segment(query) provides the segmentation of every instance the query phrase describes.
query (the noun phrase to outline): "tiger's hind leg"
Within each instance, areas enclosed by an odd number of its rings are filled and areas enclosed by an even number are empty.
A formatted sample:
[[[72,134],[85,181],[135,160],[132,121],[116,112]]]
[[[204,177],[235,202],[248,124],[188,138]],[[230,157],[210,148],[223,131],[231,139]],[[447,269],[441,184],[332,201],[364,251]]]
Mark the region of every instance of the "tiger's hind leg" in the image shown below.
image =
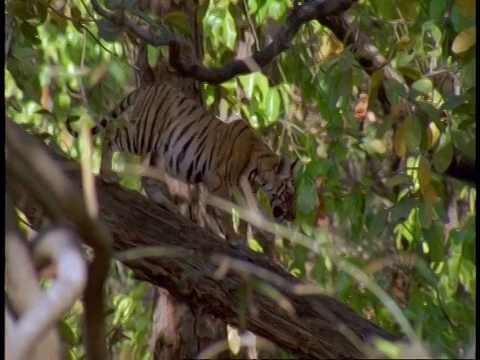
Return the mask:
[[[101,151],[100,177],[104,182],[109,183],[118,183],[120,179],[119,178],[118,174],[115,173],[112,168],[113,152],[113,139],[117,130],[109,125],[105,130]]]
[[[171,188],[172,184],[175,180],[167,175],[164,163],[155,151],[149,155],[149,157],[142,163],[145,169],[141,179],[142,186],[148,198],[149,198],[161,206],[174,213],[179,213],[179,210],[172,200]],[[163,175],[161,180],[157,175]]]
[[[235,228],[232,217],[232,214],[212,206],[213,205],[208,205],[207,209],[207,213],[219,220],[219,224],[223,226],[222,232],[223,232],[228,243],[237,247],[247,247],[247,224],[241,218],[238,228],[238,232]],[[205,187],[210,194],[225,200],[231,201],[231,196],[229,188],[225,185],[221,185],[221,177],[217,175],[210,179],[205,179]]]

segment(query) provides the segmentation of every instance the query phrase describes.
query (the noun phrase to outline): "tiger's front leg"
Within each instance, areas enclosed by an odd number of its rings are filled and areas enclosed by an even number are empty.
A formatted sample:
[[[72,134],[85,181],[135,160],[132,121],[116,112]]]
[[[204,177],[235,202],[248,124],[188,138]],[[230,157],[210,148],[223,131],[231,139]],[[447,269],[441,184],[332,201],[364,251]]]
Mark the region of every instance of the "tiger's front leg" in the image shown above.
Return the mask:
[[[109,183],[118,183],[120,179],[119,178],[118,174],[115,173],[112,168],[113,152],[113,139],[115,135],[115,129],[107,126],[105,130],[101,151],[100,177],[104,182]]]

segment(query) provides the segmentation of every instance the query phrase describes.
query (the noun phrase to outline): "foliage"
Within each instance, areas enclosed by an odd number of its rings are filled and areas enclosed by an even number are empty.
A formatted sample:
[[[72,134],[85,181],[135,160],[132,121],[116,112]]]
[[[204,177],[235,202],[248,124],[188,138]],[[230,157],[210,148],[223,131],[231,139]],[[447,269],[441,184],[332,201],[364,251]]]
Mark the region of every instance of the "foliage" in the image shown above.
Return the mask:
[[[467,350],[475,335],[476,267],[475,252],[476,190],[462,182],[448,178],[444,173],[458,154],[475,160],[475,1],[423,0],[386,2],[382,0],[366,0],[350,11],[358,18],[359,30],[366,33],[396,71],[404,77],[409,86],[408,92],[396,81],[384,78],[380,71],[368,79],[351,51],[316,21],[304,26],[289,49],[263,71],[237,77],[218,86],[205,85],[206,102],[210,109],[224,118],[239,114],[260,131],[273,135],[275,147],[299,157],[306,164],[297,175],[297,226],[306,234],[316,240],[318,252],[285,241],[279,250],[282,261],[295,276],[316,281],[326,290],[387,330],[401,331],[389,309],[361,283],[339,268],[336,262],[340,257],[363,269],[404,307],[404,314],[421,340],[428,344],[435,356],[457,357]],[[14,21],[13,39],[5,71],[7,115],[51,144],[78,156],[78,145],[64,132],[65,117],[75,115],[92,122],[134,86],[132,63],[132,43],[122,28],[92,16],[90,5],[81,0],[60,2],[8,0],[5,8]],[[249,51],[264,47],[284,20],[293,3],[277,0],[202,1],[205,64],[212,67],[224,64],[237,56],[241,45]],[[118,269],[112,269],[109,290],[111,313],[107,318],[112,349],[137,358],[146,353],[150,312],[145,309],[145,286],[136,284],[126,273],[119,276]],[[71,349],[72,359],[82,355],[77,317],[82,307],[75,307],[63,325],[63,333]],[[161,21],[164,29],[187,33],[190,27],[183,12],[168,12]],[[357,97],[364,88],[368,82],[369,115],[360,121],[353,115]],[[392,107],[392,113],[384,116],[375,97],[382,82]],[[414,285],[403,287],[405,302],[393,289],[399,271]],[[126,174],[122,178],[124,186],[140,190],[138,177]],[[330,225],[329,236],[325,236],[318,222],[320,209]],[[420,111],[403,115],[405,98]],[[99,166],[98,145],[93,156],[95,169]],[[109,8],[119,7],[120,1],[105,1]],[[134,9],[135,1],[120,2],[128,9]],[[129,158],[118,158],[117,169],[121,167]],[[403,254],[416,254],[412,261],[405,261]],[[399,159],[402,166],[392,169],[393,159]]]

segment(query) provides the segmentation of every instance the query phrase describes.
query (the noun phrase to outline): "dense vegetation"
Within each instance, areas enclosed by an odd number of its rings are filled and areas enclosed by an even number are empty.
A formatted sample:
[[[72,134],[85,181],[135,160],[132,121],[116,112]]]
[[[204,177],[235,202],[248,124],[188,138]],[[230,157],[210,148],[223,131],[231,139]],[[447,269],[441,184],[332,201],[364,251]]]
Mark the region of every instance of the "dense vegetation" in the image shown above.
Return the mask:
[[[303,164],[297,175],[297,228],[310,239],[301,244],[284,240],[277,244],[278,259],[294,276],[319,283],[327,294],[331,294],[388,331],[420,339],[433,357],[462,357],[475,342],[476,267],[475,250],[476,194],[474,180],[476,113],[475,0],[363,0],[347,11],[355,20],[351,33],[355,39],[365,34],[399,78],[385,76],[385,70],[360,61],[362,50],[335,36],[329,28],[315,20],[303,25],[290,47],[259,72],[237,76],[219,85],[204,84],[206,106],[223,119],[240,115],[261,132],[273,148],[300,158]],[[132,66],[134,37],[124,29],[98,16],[85,0],[39,1],[7,0],[5,91],[6,115],[53,147],[80,158],[81,146],[66,133],[64,123],[68,116],[77,116],[93,123],[135,86]],[[204,65],[217,68],[238,57],[243,58],[266,46],[287,19],[293,1],[271,0],[200,0],[199,15],[203,29]],[[135,282],[129,271],[116,262],[111,268],[107,291],[109,346],[126,357],[148,358],[148,337],[151,321],[148,284]],[[78,302],[62,324],[62,334],[74,359],[83,354],[79,315],[83,310]],[[177,10],[165,13],[156,31],[190,34],[192,25],[185,13]],[[138,20],[155,14],[136,10],[136,1],[105,0],[104,7],[118,11],[123,6],[126,15]],[[121,180],[124,186],[141,191],[140,176],[124,173]],[[127,162],[136,161],[132,155],[117,156],[115,166],[120,172]],[[168,54],[168,47],[148,47],[152,65],[160,52]],[[94,139],[93,168],[98,171],[100,139]],[[261,251],[258,244],[252,241],[251,248]],[[393,297],[401,311],[388,298]]]

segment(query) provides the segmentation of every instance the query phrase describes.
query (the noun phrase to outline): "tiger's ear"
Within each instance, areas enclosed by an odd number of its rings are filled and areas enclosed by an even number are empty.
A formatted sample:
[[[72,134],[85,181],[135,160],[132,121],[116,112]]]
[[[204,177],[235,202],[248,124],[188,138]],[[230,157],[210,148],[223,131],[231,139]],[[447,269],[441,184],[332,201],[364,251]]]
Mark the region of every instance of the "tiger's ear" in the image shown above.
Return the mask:
[[[293,161],[288,157],[282,155],[279,163],[278,164],[276,171],[276,175],[281,179],[287,179],[293,176],[293,175],[295,171],[295,167],[298,162],[298,159],[297,159]]]

